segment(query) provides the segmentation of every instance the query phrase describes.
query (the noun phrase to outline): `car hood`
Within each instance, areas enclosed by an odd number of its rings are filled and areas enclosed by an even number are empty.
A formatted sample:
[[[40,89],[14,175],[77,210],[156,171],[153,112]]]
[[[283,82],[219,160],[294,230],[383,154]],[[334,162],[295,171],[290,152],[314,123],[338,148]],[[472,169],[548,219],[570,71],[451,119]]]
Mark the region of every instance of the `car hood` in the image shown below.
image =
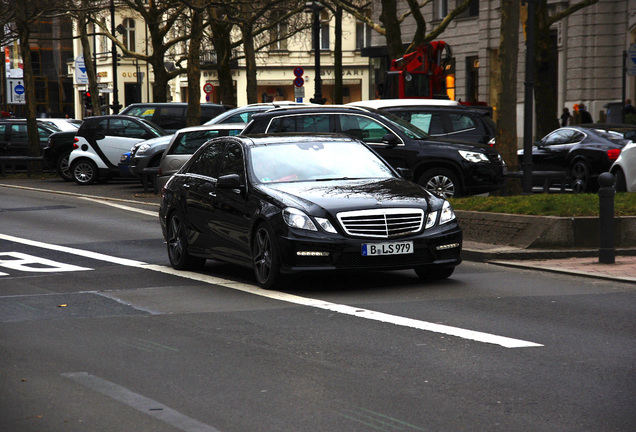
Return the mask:
[[[343,211],[389,207],[411,207],[420,208],[426,211],[433,208],[440,207],[443,201],[435,197],[419,186],[407,180],[395,178],[380,180],[375,179],[353,180],[342,180],[311,182],[299,182],[258,184],[257,189],[277,200],[282,207],[289,206],[301,209],[311,214],[318,216],[327,212],[333,214]]]

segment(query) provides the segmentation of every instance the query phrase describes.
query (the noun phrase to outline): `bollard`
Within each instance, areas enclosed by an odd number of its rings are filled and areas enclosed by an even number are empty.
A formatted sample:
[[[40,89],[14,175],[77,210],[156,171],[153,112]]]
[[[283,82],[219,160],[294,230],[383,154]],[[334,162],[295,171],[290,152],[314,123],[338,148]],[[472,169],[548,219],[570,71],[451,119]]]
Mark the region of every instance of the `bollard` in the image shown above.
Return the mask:
[[[599,228],[600,233],[599,263],[606,264],[611,264],[615,263],[615,250],[614,227],[614,201],[615,191],[614,184],[615,180],[614,175],[608,172],[604,172],[598,177],[599,187]]]

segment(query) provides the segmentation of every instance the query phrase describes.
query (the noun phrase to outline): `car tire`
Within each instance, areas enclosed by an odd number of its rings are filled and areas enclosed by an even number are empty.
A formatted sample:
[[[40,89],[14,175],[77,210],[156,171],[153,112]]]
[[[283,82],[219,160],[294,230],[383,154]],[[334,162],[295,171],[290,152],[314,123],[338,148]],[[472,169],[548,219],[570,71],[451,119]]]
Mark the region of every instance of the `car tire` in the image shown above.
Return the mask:
[[[424,172],[419,178],[417,182],[428,191],[437,196],[446,199],[459,196],[461,195],[461,190],[458,178],[455,173],[448,169],[444,168],[433,168]]]
[[[193,270],[198,269],[204,266],[206,259],[201,257],[196,257],[189,254],[189,249],[184,220],[179,213],[174,212],[169,218],[167,226],[167,248],[169,260],[173,268],[177,270]]]
[[[56,168],[56,171],[61,178],[66,181],[73,181],[73,177],[71,172],[71,168],[69,164],[69,157],[71,152],[67,151],[58,157],[55,168]]]
[[[618,167],[614,173],[615,177],[615,188],[616,192],[626,192],[627,190],[626,180],[625,175],[622,169]]]
[[[438,268],[424,267],[416,267],[414,270],[421,280],[433,281],[447,279],[454,273],[455,267]]]
[[[590,188],[590,172],[588,167],[586,163],[581,160],[577,160],[571,165],[570,170],[571,185],[573,193],[583,193],[587,192]]]
[[[271,289],[276,286],[280,287],[284,282],[283,276],[280,272],[280,258],[275,235],[270,226],[265,223],[261,223],[256,230],[252,244],[252,257],[254,274],[258,284],[262,288],[267,289]]]
[[[73,179],[77,184],[82,185],[87,185],[91,184],[95,182],[99,179],[99,174],[97,166],[94,162],[89,159],[81,159],[73,162],[71,166],[71,174]]]

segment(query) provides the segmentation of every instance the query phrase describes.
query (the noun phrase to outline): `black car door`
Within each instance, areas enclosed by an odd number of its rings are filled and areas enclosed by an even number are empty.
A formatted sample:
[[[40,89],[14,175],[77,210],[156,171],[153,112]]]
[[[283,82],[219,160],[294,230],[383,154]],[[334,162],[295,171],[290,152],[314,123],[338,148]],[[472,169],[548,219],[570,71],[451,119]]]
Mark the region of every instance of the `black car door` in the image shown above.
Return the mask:
[[[182,180],[183,199],[187,214],[187,218],[190,234],[189,242],[193,251],[201,251],[209,255],[218,241],[215,237],[215,228],[211,226],[212,214],[215,208],[216,186],[219,165],[225,146],[225,142],[216,142],[206,147],[204,151],[198,154]]]
[[[533,148],[533,169],[537,171],[554,171],[565,170],[567,167],[567,156],[572,147],[584,139],[585,135],[575,129],[563,128],[552,132],[543,139],[538,146]]]
[[[216,188],[215,203],[210,226],[214,227],[214,238],[219,242],[214,245],[214,253],[230,261],[245,264],[251,263],[251,254],[249,237],[252,216],[256,211],[254,201],[249,201],[247,195],[248,191],[247,187],[245,157],[242,146],[235,142],[229,142],[220,163],[219,177],[236,174],[239,178],[240,188]]]

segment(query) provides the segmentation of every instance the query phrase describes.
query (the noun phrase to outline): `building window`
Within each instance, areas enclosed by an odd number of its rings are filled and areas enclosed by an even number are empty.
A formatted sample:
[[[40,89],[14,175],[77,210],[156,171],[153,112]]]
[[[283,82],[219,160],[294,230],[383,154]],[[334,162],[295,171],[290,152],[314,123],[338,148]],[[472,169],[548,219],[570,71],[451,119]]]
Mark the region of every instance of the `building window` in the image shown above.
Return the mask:
[[[135,21],[131,18],[127,18],[123,20],[123,25],[125,29],[123,36],[123,42],[126,47],[128,51],[135,51]]]
[[[434,11],[433,13],[434,19],[439,20],[444,19],[448,14],[448,0],[434,0]]]
[[[288,26],[286,22],[280,22],[273,27],[270,31],[270,50],[286,51],[288,48],[287,42]]]
[[[329,32],[330,28],[329,23],[329,14],[324,10],[320,15],[320,50],[329,50],[330,48]]]
[[[457,18],[479,17],[479,0],[473,0],[470,4],[467,9],[457,16]],[[457,0],[457,5],[455,6],[459,6],[463,1],[464,0]]]
[[[356,21],[356,49],[361,50],[359,49],[365,48],[371,46],[371,28],[365,23],[361,21]]]

